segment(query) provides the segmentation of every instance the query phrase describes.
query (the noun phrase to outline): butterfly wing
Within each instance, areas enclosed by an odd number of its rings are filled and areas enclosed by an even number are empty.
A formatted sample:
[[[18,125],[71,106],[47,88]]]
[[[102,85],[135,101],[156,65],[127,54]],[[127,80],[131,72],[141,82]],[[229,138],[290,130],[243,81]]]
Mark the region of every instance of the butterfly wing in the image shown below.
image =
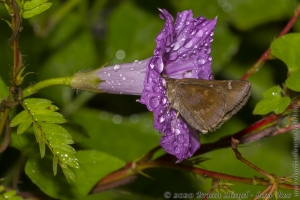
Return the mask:
[[[239,80],[213,80],[185,79],[181,79],[172,81],[173,92],[171,105],[178,111],[186,121],[188,123],[196,129],[204,133],[215,130],[218,128],[241,108],[247,101],[251,93],[251,87],[250,82]]]
[[[215,130],[215,128],[220,122],[224,112],[225,112],[225,102],[223,96],[218,93],[219,92],[209,85],[203,84],[202,80],[197,80],[197,84],[192,84],[195,87],[191,87],[191,84],[188,84],[183,79],[182,81],[178,80],[176,90],[176,104],[172,105],[192,127],[204,133]]]

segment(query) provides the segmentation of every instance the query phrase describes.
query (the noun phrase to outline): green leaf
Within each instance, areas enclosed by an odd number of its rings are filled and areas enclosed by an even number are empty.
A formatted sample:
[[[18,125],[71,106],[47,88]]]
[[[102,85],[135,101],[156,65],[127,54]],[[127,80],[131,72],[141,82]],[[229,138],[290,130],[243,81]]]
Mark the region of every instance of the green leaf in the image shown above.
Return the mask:
[[[39,14],[50,8],[52,5],[52,3],[51,2],[48,2],[44,3],[34,8],[29,10],[25,10],[22,15],[24,19],[25,18],[29,18]]]
[[[16,195],[18,193],[14,190],[10,190],[6,192],[2,195],[5,196],[6,199],[9,199]]]
[[[10,127],[14,127],[22,123],[27,123],[29,121],[31,122],[32,120],[30,115],[28,111],[26,110],[24,110],[14,117],[10,124]]]
[[[33,112],[32,113],[35,121],[41,122],[58,123],[65,123],[66,121],[60,113],[55,112],[47,110],[41,110]]]
[[[266,91],[263,93],[263,97],[266,98],[270,98],[270,99],[274,97],[276,98],[280,98],[281,96],[281,88],[279,86],[275,86],[271,88],[270,88]]]
[[[52,163],[54,175],[56,174],[57,170],[57,164],[60,164],[67,179],[68,180],[75,180],[73,172],[69,169],[68,169],[67,165],[75,168],[79,167],[77,160],[74,154],[76,153],[75,149],[69,145],[74,143],[70,134],[62,127],[54,123],[62,123],[67,122],[60,113],[54,112],[59,109],[50,103],[52,102],[46,99],[30,98],[24,100],[23,104],[22,104],[25,110],[18,114],[12,121],[10,125],[13,127],[19,125],[17,132],[19,134],[23,133],[32,123],[33,125],[33,131],[35,135],[36,140],[39,144],[41,159],[45,156],[46,148],[46,144],[54,155],[53,164]]]
[[[75,181],[76,179],[75,180],[75,175],[72,170],[71,170],[67,168],[62,168],[64,174],[67,179],[70,180]]]
[[[53,165],[52,169],[53,167],[53,171],[54,177],[57,173],[57,169],[58,157],[57,156],[53,156]]]
[[[62,142],[68,144],[73,144],[74,142],[72,139],[71,135],[67,132],[68,131],[61,126],[56,124],[54,124],[42,122],[40,125],[47,138],[54,146],[57,141],[60,145]]]
[[[286,86],[292,90],[300,92],[300,69],[299,69],[297,70],[296,70],[290,73],[290,75],[286,81],[285,84],[286,82]],[[300,66],[300,63],[299,64]]]
[[[68,183],[60,170],[57,171],[57,175],[54,178],[51,172],[51,165],[52,159],[47,156],[42,160],[35,158],[30,158],[27,162],[25,168],[25,172],[30,179],[44,192],[48,195],[54,198],[63,199],[80,199],[88,194],[95,184],[102,178],[108,174],[124,166],[125,162],[117,158],[101,152],[89,150],[79,151],[77,153],[78,161],[81,167],[73,170],[76,177],[76,181]],[[69,178],[73,177],[71,173]],[[66,169],[65,172],[69,172]]]
[[[300,68],[299,43],[300,45],[300,33],[291,33],[283,36],[275,40],[271,45],[271,54],[283,61],[287,66],[289,70],[290,71],[299,70]]]
[[[26,10],[30,10],[39,6],[43,4],[49,0],[32,0],[30,1],[26,1],[24,4],[23,8]]]
[[[283,61],[287,66],[289,70],[289,76],[285,83],[286,83],[286,86],[292,90],[296,91],[300,91],[300,86],[299,82],[300,78],[300,62],[299,51],[300,37],[300,33],[291,33],[286,35],[285,35],[275,40],[271,45],[271,51],[273,55]]]
[[[279,86],[274,86],[263,93],[264,99],[258,102],[254,109],[253,114],[257,114],[262,115],[267,114],[273,111],[274,112],[277,114],[279,114],[285,111],[285,110],[290,103],[290,101],[291,101],[289,97],[282,97],[281,94],[281,90]]]
[[[24,122],[19,125],[17,130],[17,134],[22,134],[24,132],[31,126],[32,122],[30,119],[30,121],[28,120]]]
[[[41,137],[38,138],[38,139],[40,151],[41,157],[42,159],[45,155],[45,138]]]
[[[52,103],[51,101],[47,99],[35,98],[29,98],[24,100],[24,104],[26,105],[27,109],[31,110],[31,112],[38,110],[43,110],[47,109],[50,110],[50,105],[51,107]]]

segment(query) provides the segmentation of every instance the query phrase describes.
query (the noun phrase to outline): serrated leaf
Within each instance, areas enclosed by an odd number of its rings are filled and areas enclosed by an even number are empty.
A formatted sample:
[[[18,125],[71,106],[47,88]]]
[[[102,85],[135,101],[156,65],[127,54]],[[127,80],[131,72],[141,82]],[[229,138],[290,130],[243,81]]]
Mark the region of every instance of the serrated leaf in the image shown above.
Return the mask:
[[[24,4],[23,8],[26,10],[30,10],[41,5],[42,4],[48,1],[49,0],[33,0],[29,1],[26,1]]]
[[[18,126],[17,133],[17,134],[21,134],[25,132],[30,126],[32,123],[31,119],[30,121],[28,121],[30,120],[26,121],[22,123]]]
[[[300,69],[296,70],[295,70],[291,72],[290,71],[290,76],[288,78],[285,82],[286,86],[292,90],[300,92]]]
[[[30,10],[28,10],[24,11],[22,15],[24,19],[25,18],[29,18],[39,14],[50,8],[52,5],[52,3],[50,2],[46,2],[48,3],[45,3],[41,5]]]
[[[282,97],[281,94],[281,90],[279,86],[274,86],[263,93],[264,99],[258,102],[254,109],[253,114],[257,114],[262,115],[267,114],[271,112],[276,112],[274,113],[279,114],[285,111],[285,110],[290,103],[290,98],[288,97]]]
[[[25,123],[29,121],[32,121],[31,117],[27,110],[24,110],[14,117],[10,124],[10,127],[14,127],[22,123]]]

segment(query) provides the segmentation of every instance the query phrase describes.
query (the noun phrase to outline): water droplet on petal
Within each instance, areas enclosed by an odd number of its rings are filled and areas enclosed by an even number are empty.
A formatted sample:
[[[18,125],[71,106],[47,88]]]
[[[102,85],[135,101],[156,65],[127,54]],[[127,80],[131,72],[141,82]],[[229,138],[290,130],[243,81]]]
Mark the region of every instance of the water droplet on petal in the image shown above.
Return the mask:
[[[191,40],[183,47],[188,48],[192,47],[193,44],[193,40]]]
[[[205,59],[204,59],[200,57],[197,61],[199,62],[197,63],[204,64],[205,63]]]
[[[164,97],[161,102],[162,102],[163,105],[167,103],[167,99],[168,98]]]
[[[153,70],[155,65],[151,62],[149,66],[150,66],[151,70],[152,68]]]
[[[177,154],[179,154],[181,150],[179,150],[181,149],[177,147],[179,146],[175,146],[174,148],[174,152]]]
[[[175,129],[174,133],[175,131],[175,135],[179,135],[180,134],[180,130],[179,129]],[[177,123],[177,125],[178,125],[178,124]]]
[[[125,75],[122,79],[125,81],[126,79]]]
[[[115,65],[113,68],[116,72],[119,68],[120,70],[120,65]]]
[[[192,72],[190,70],[189,72],[183,73],[183,78],[191,78],[192,74]]]
[[[175,50],[175,51],[179,49],[180,47],[180,45],[177,41],[174,45],[173,50]]]
[[[111,77],[111,73],[106,74],[109,76],[107,77]]]
[[[165,121],[165,117],[163,116],[162,115],[159,119],[159,123],[161,123]]]
[[[159,104],[159,99],[157,97],[153,97],[155,98],[150,99],[150,106],[153,108],[157,108]]]
[[[201,29],[197,32],[196,37],[202,37],[203,35],[203,31]]]
[[[183,134],[179,134],[177,137],[178,143],[182,144],[183,143],[185,142],[185,139]]]
[[[157,93],[161,92],[160,91],[160,88],[156,86],[154,86],[152,87],[154,92]]]

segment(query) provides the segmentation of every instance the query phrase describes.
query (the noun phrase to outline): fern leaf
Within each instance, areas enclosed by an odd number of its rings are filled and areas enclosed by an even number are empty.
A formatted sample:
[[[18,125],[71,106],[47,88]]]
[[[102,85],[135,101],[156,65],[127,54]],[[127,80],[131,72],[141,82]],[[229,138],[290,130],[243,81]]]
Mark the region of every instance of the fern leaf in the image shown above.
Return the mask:
[[[23,9],[25,10],[22,15],[24,19],[25,18],[29,18],[39,14],[50,8],[52,5],[52,3],[50,2],[46,2],[49,0],[33,0],[29,1],[26,1],[24,4]]]
[[[32,123],[33,129],[36,139],[39,144],[40,153],[42,159],[45,155],[46,145],[53,154],[53,172],[55,176],[57,172],[57,163],[62,167],[63,172],[68,180],[75,180],[74,174],[68,167],[68,166],[76,168],[80,167],[75,156],[76,152],[74,148],[69,145],[74,143],[72,136],[68,132],[68,131],[58,124],[66,122],[66,121],[61,114],[56,112],[58,109],[56,106],[52,105],[52,102],[46,99],[30,98],[26,99],[21,103],[25,110],[19,113],[11,122],[10,126],[13,127],[18,126],[17,133],[20,134],[24,132]]]

